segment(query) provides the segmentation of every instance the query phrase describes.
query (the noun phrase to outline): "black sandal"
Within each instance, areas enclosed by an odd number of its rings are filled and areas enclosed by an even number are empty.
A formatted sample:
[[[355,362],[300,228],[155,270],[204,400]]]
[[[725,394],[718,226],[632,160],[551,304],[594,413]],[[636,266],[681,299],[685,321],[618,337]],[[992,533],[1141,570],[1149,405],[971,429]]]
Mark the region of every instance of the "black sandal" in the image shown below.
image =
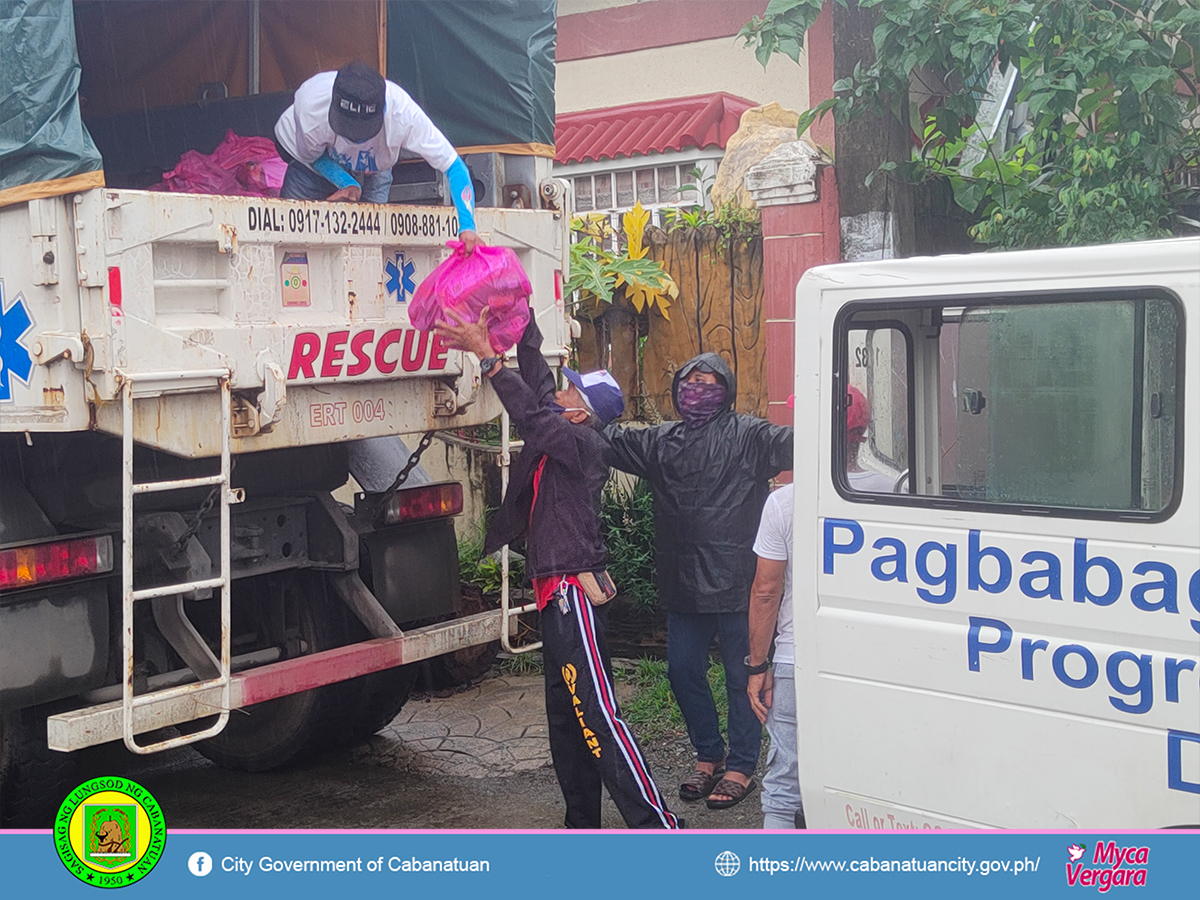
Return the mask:
[[[679,791],[680,799],[687,802],[695,802],[706,798],[722,780],[725,772],[725,766],[723,762],[717,764],[711,774],[696,770],[680,784]]]
[[[730,799],[715,800],[710,797],[707,801],[708,808],[715,810],[725,809],[735,806],[756,789],[757,783],[752,777],[746,785],[724,778],[709,792],[724,795]]]

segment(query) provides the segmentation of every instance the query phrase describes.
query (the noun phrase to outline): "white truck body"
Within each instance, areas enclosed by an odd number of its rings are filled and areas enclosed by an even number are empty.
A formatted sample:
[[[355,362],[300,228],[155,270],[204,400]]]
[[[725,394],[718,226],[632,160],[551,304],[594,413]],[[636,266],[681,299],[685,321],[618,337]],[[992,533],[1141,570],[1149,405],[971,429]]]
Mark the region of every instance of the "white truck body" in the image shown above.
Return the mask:
[[[462,486],[451,482],[362,495],[353,513],[339,507],[330,494],[348,479],[347,442],[484,424],[502,413],[497,396],[481,380],[476,360],[411,327],[407,307],[417,285],[451,252],[444,244],[458,233],[453,209],[186,195],[106,188],[0,207],[0,657],[0,771],[11,791],[0,814],[20,820],[10,787],[13,772],[53,769],[26,749],[30,732],[43,750],[73,751],[122,738],[132,752],[148,753],[192,742],[223,764],[255,770],[273,767],[329,742],[367,735],[390,719],[409,694],[418,661],[499,641],[508,611],[470,607],[460,594],[453,516],[462,510]],[[531,279],[533,307],[551,366],[562,364],[569,338],[561,288],[567,253],[567,211],[479,208],[476,229],[484,242],[513,248]],[[230,709],[252,709],[229,722]]]
[[[0,209],[0,272],[6,309],[19,304],[30,323],[20,335],[6,322],[8,389],[0,399],[0,431],[78,431],[94,428],[120,435],[119,374],[165,373],[163,378],[140,386],[134,412],[137,441],[179,456],[204,457],[219,453],[219,395],[210,379],[189,374],[228,368],[235,401],[234,454],[484,423],[501,412],[494,394],[481,390],[472,362],[410,326],[406,307],[416,285],[450,254],[444,243],[458,233],[454,209],[336,204],[100,189]],[[569,336],[559,288],[567,252],[563,218],[541,210],[479,209],[478,226],[484,240],[514,248],[531,278],[536,313],[554,361],[564,357]]]
[[[821,266],[805,274],[797,288],[795,517],[793,569],[800,780],[808,826],[833,829],[1152,828],[1200,824],[1200,242],[1200,237],[1116,246]],[[872,416],[857,465],[885,476],[895,491],[854,491],[846,476],[845,385],[864,391]]]

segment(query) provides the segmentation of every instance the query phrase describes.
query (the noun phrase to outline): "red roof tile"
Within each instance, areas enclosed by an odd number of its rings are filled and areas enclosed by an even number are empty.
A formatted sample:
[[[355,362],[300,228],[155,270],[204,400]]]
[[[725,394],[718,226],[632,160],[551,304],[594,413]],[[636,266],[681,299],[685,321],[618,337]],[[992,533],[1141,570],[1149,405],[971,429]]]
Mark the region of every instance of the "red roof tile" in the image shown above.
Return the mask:
[[[555,132],[556,160],[560,163],[595,161],[689,148],[724,147],[739,125],[741,113],[757,104],[752,101],[722,92],[691,97],[640,103],[557,115]]]

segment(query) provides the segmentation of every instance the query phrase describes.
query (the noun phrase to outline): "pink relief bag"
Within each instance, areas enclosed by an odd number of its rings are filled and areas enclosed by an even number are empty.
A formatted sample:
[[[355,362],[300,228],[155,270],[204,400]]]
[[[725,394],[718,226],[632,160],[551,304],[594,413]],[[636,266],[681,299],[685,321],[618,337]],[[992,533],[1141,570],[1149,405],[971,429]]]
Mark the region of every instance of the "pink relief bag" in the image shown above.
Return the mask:
[[[431,331],[439,321],[453,322],[448,313],[453,313],[465,322],[475,323],[484,308],[489,308],[488,329],[492,349],[497,353],[503,353],[515,345],[529,322],[528,299],[531,293],[530,282],[515,253],[508,247],[478,245],[470,256],[461,255],[463,243],[451,240],[447,245],[455,250],[454,254],[438,266],[419,285],[409,306],[409,317],[413,326],[421,331]]]

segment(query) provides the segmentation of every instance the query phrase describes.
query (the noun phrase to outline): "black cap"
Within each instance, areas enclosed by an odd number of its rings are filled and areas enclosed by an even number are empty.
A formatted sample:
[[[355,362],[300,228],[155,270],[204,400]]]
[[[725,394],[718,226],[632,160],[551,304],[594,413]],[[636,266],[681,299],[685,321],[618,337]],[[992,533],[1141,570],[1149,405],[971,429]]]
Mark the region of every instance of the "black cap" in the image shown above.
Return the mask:
[[[352,142],[360,143],[372,139],[382,129],[385,104],[386,87],[384,78],[368,64],[355,60],[339,70],[334,82],[329,113],[329,123],[334,132]]]

